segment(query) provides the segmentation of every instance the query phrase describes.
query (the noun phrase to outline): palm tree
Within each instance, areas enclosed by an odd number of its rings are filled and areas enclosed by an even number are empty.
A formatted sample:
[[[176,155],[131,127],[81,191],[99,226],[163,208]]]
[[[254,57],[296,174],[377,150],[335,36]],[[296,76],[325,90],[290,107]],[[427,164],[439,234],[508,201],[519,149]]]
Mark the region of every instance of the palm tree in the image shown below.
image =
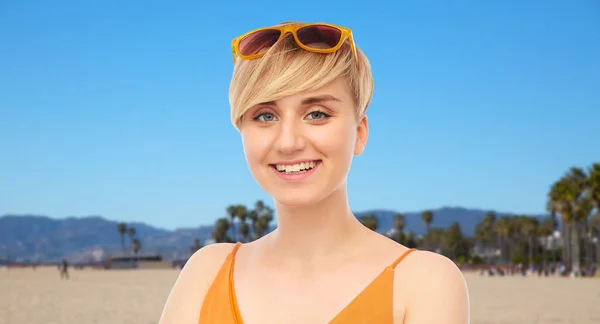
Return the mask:
[[[493,228],[494,232],[496,235],[499,241],[501,256],[501,260],[508,260],[508,255],[506,255],[506,250],[507,242],[511,234],[512,230],[511,220],[506,216],[502,216],[494,223]]]
[[[587,187],[588,194],[594,205],[597,214],[600,214],[600,163],[595,163],[589,167],[588,171],[588,175],[586,187]]]
[[[423,210],[421,217],[426,227],[426,236],[427,238],[430,230],[430,226],[433,220],[433,212],[429,210],[425,210],[424,212]],[[426,241],[426,245],[430,243]]]
[[[128,227],[127,230],[127,234],[129,238],[130,242],[130,247],[133,251],[133,241],[136,234],[136,229],[133,227]]]
[[[496,220],[496,214],[492,211],[488,212],[483,220],[477,224],[476,224],[474,236],[475,240],[481,244],[481,245],[487,253],[488,249],[496,242],[494,241],[495,237],[493,228]],[[488,252],[486,255],[486,263],[490,264],[489,256]]]
[[[443,246],[449,250],[450,250],[452,260],[457,260],[457,251],[463,239],[461,228],[458,222],[455,222],[447,228],[442,237]]]
[[[406,224],[405,216],[403,214],[399,213],[395,215],[394,220],[395,237],[393,239],[397,242],[403,244],[405,243],[404,233],[404,229]]]
[[[556,228],[555,218],[551,216],[544,219],[537,229],[536,236],[543,238],[544,250],[543,248],[544,254],[544,264],[546,264],[546,253],[548,245],[548,239],[550,238],[554,241],[554,237],[553,235]],[[552,245],[553,263],[556,263],[556,249],[553,243]]]
[[[578,275],[580,272],[580,239],[582,227],[591,211],[590,206],[590,200],[585,196],[588,180],[584,171],[580,168],[572,167],[562,178],[553,184],[548,195],[550,203],[553,209],[561,215],[564,233],[570,236],[565,235],[564,246],[569,246],[571,267],[573,274]]]
[[[256,209],[255,209],[248,211],[248,215],[247,218],[250,219],[250,224],[248,229],[249,233],[248,235],[250,240],[252,240],[256,239],[254,231],[255,227],[256,228],[258,220],[258,215],[259,215]]]
[[[241,241],[247,241],[249,234],[250,230],[246,220],[248,218],[248,214],[249,214],[247,209],[246,206],[242,205],[238,205],[237,207],[236,214],[236,218],[238,218],[240,222],[239,231],[239,236],[238,240]]]
[[[217,220],[213,229],[212,236],[213,240],[217,243],[231,242],[232,240],[227,234],[228,229],[229,231],[230,226],[230,222],[228,218],[224,217],[218,219]]]
[[[135,256],[136,261],[137,263],[138,254],[141,249],[142,246],[140,240],[136,238],[135,237],[132,241],[132,250]]]
[[[528,251],[528,264],[533,263],[533,259],[534,255],[533,255],[535,240],[539,224],[539,222],[537,219],[528,217],[522,217],[519,221],[520,233],[527,239]]]
[[[573,215],[570,202],[565,193],[567,185],[566,180],[562,179],[557,181],[552,185],[548,194],[548,205],[547,209],[550,210],[552,215],[560,215],[561,231],[563,246],[562,262],[568,265],[571,259],[571,250],[572,246],[570,243],[570,238],[571,234],[570,227],[572,225]]]
[[[270,207],[266,206],[262,200],[257,200],[253,209],[249,210],[244,206],[239,206],[236,214],[241,222],[239,232],[243,239],[248,240],[255,240],[265,235],[269,230],[271,221],[273,220],[273,211]],[[245,222],[248,218],[250,221],[250,226]]]
[[[231,230],[231,238],[233,241],[235,237],[234,222],[234,221],[236,217],[238,208],[239,208],[238,205],[231,205],[227,207],[226,212],[226,213],[229,218],[229,227]]]
[[[593,163],[588,170],[588,176],[586,186],[588,196],[591,201],[595,211],[593,215],[590,215],[589,226],[588,232],[589,230],[590,235],[596,242],[595,256],[596,262],[600,267],[600,163]]]
[[[192,254],[199,250],[201,247],[201,246],[200,242],[198,238],[194,238],[192,246],[190,247],[190,251]]]
[[[246,222],[242,222],[239,227],[240,241],[243,242],[247,242],[249,241],[250,233],[250,227],[248,223]]]
[[[256,211],[259,215],[262,214],[262,213],[266,206],[262,200],[257,200],[255,204],[255,209]]]
[[[600,267],[600,213],[596,213],[595,215],[590,218],[589,224],[590,230],[592,237],[594,237],[595,241],[595,258],[597,266]]]
[[[247,217],[250,221],[250,225],[248,231],[249,232],[248,237],[250,240],[254,240],[258,238],[258,232],[264,232],[263,227],[265,225],[259,225],[258,222],[260,217],[267,212],[267,208],[262,200],[257,200],[255,204],[254,209],[249,210],[247,213]],[[261,235],[265,233],[261,233]]]
[[[360,222],[366,227],[372,230],[372,231],[376,231],[378,226],[378,220],[376,216],[374,215],[366,215],[360,217]]]
[[[423,245],[427,246],[427,243],[432,251],[437,251],[441,252],[441,247],[443,247],[443,238],[445,234],[445,232],[443,228],[433,227],[431,227],[429,231],[425,236],[423,240]]]
[[[270,224],[274,217],[273,215],[273,211],[270,207],[262,205],[258,210],[261,211],[256,213],[257,219],[253,227],[254,237],[256,239],[260,238],[268,232],[270,228]],[[252,212],[251,214],[252,218],[254,216]]]
[[[575,206],[575,219],[578,225],[578,242],[581,248],[583,248],[583,252],[586,257],[586,259],[589,258],[590,251],[589,246],[589,238],[587,234],[589,233],[589,229],[588,220],[594,208],[593,202],[590,196],[586,195],[587,196],[582,197],[579,202]]]
[[[546,220],[551,226],[551,231],[552,238],[551,236],[552,244],[553,264],[556,264],[557,260],[557,247],[555,243],[556,239],[554,233],[558,230],[560,222],[555,203],[551,200],[548,200],[546,209],[550,212],[550,217]],[[563,243],[563,256],[566,250]],[[564,231],[564,225],[563,228]]]
[[[418,246],[417,241],[417,240],[413,231],[410,231],[406,236],[406,240],[405,238],[406,243],[406,247],[411,248],[415,248]]]
[[[253,231],[255,239],[258,239],[262,237],[268,233],[269,225],[266,218],[264,217],[260,217],[255,224]]]
[[[573,215],[572,240],[573,252],[571,256],[572,258],[572,268],[575,275],[580,275],[581,249],[581,245],[583,233],[588,218],[593,208],[592,203],[588,196],[586,196],[586,187],[588,183],[588,179],[583,169],[574,167],[567,173],[567,178],[569,183],[571,203]]]
[[[127,226],[125,223],[121,222],[117,224],[117,227],[118,233],[120,234],[122,249],[124,254],[126,253],[125,242],[125,235],[127,232]]]

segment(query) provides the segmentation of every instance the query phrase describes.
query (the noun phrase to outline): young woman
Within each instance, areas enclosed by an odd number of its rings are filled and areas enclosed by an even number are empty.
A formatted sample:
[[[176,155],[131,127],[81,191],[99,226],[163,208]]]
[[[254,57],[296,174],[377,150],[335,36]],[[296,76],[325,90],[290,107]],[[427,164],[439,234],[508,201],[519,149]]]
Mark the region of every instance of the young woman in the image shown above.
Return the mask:
[[[262,238],[247,244],[212,244],[197,251],[189,260],[177,279],[162,313],[161,324],[199,323],[204,324],[326,323],[427,324],[463,324],[469,322],[469,305],[467,288],[461,273],[452,261],[436,253],[411,250],[363,226],[352,213],[347,197],[347,178],[353,157],[361,154],[365,148],[369,131],[366,114],[373,92],[373,81],[368,60],[356,45],[349,29],[329,24],[284,23],[280,25],[254,30],[233,40],[232,47],[235,66],[230,88],[231,121],[241,135],[245,155],[250,171],[258,183],[273,199],[278,220],[278,228]]]

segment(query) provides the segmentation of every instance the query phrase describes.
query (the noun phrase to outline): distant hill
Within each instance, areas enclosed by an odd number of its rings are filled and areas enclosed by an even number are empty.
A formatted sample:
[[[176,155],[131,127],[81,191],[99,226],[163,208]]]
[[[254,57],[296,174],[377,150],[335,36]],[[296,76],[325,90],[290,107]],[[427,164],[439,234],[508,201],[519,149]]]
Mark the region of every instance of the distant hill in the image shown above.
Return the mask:
[[[470,209],[459,207],[444,207],[437,209],[431,209],[434,215],[431,227],[437,227],[446,228],[456,221],[460,224],[462,232],[466,235],[473,235],[476,224],[484,219],[489,210]],[[386,232],[393,227],[393,220],[397,212],[388,210],[374,210],[355,213],[357,217],[370,214],[375,214],[378,219],[378,225],[381,230],[378,229],[378,232]],[[411,231],[420,236],[426,232],[426,228],[421,218],[422,211],[416,212],[401,212],[405,215],[406,231]],[[497,217],[508,215],[514,215],[514,213],[501,212],[495,211]],[[547,213],[538,215],[526,215],[530,217],[543,218],[548,217]]]
[[[5,215],[0,217],[0,259],[7,258],[14,260],[58,260],[64,257],[73,260],[86,260],[93,255],[122,254],[120,237],[116,230],[118,223],[98,216],[74,217],[63,219],[54,219],[46,216],[26,215]],[[138,221],[129,225],[136,228],[137,236],[142,242],[142,253],[158,253],[167,259],[187,257],[194,238],[199,238],[201,243],[209,239],[213,226],[209,225],[192,228],[183,228],[172,231],[158,228]],[[432,210],[434,214],[432,226],[444,228],[457,221],[466,235],[472,235],[476,224],[484,218],[487,211],[453,207],[446,207]],[[393,227],[393,218],[397,212],[388,210],[372,210],[355,213],[357,217],[369,214],[375,214],[379,221],[378,232],[385,233]],[[404,212],[407,231],[413,231],[417,234],[425,234],[425,226],[421,219],[421,212]],[[528,215],[541,218],[548,215]],[[496,213],[500,216],[510,213]]]
[[[54,219],[43,216],[19,215],[5,215],[0,218],[0,258],[39,260],[58,260],[64,257],[76,260],[86,260],[94,252],[100,251],[104,254],[122,254],[120,237],[116,230],[118,222],[109,220],[96,216],[61,219]],[[209,237],[213,226],[202,226],[191,229],[184,228],[173,231],[158,228],[139,222],[127,224],[136,228],[136,235],[142,242],[143,248],[141,253],[160,253],[167,259],[176,258],[187,253],[195,237],[202,239]],[[126,245],[129,252],[129,241],[126,237]]]

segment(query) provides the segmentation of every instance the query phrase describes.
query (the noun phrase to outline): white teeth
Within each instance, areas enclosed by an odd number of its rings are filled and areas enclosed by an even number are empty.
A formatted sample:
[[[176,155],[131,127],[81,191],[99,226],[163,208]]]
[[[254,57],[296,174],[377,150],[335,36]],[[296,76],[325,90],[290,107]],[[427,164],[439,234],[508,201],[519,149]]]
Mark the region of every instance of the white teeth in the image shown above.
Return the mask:
[[[292,165],[279,164],[275,165],[276,169],[281,172],[290,173],[295,172],[306,171],[311,169],[316,166],[317,163],[313,161],[309,162],[304,162]]]

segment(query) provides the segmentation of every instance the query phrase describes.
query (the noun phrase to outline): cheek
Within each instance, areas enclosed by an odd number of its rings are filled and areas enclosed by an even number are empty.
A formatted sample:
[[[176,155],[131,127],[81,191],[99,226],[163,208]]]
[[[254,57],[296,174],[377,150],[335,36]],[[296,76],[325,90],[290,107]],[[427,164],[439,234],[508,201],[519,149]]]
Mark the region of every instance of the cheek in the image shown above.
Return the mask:
[[[351,161],[354,150],[354,145],[356,134],[354,127],[346,123],[339,123],[334,124],[332,123],[318,132],[313,132],[313,142],[319,151],[321,151],[324,155],[336,160],[336,164],[341,163],[345,160]]]
[[[267,152],[268,142],[264,139],[261,140],[261,137],[251,132],[242,132],[242,141],[244,153],[246,159],[248,164],[251,169],[256,165],[261,163],[264,159]]]

